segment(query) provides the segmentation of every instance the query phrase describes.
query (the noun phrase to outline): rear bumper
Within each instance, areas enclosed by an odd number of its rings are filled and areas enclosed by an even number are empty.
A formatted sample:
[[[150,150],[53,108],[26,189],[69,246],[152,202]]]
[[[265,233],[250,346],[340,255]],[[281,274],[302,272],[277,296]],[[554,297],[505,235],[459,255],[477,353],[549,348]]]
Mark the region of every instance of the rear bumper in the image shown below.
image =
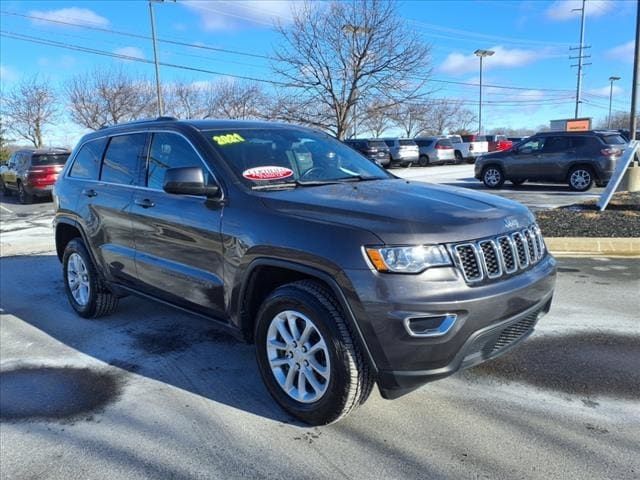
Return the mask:
[[[37,196],[48,196],[52,194],[53,184],[45,185],[31,185],[25,183],[25,189],[30,195]]]
[[[428,382],[445,377],[462,368],[466,368],[504,353],[506,347],[494,350],[497,340],[507,328],[527,318],[526,330],[506,346],[510,348],[530,334],[539,316],[548,311],[555,287],[556,263],[554,258],[548,254],[545,258],[528,270],[503,280],[472,287],[466,283],[457,269],[448,267],[430,269],[418,275],[393,275],[361,270],[344,271],[354,288],[348,300],[378,374],[378,385],[384,398],[396,398]],[[456,315],[456,322],[441,335],[426,337],[411,335],[406,325],[408,318],[440,316]]]

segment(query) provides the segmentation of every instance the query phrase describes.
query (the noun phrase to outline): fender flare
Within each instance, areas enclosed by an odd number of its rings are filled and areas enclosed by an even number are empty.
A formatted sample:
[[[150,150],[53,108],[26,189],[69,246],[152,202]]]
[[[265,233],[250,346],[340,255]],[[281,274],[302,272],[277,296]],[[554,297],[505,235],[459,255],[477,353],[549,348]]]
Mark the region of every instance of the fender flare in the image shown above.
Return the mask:
[[[267,266],[283,268],[295,271],[318,279],[326,284],[334,294],[345,314],[345,318],[352,330],[356,336],[355,340],[363,352],[366,359],[377,375],[378,369],[372,354],[368,347],[361,329],[342,289],[331,275],[319,269],[302,264],[286,260],[263,257],[253,260],[247,267],[240,287],[240,291],[237,308],[237,318],[242,320],[242,301],[245,297],[250,284],[253,273],[258,267]],[[242,323],[240,327],[242,330]]]

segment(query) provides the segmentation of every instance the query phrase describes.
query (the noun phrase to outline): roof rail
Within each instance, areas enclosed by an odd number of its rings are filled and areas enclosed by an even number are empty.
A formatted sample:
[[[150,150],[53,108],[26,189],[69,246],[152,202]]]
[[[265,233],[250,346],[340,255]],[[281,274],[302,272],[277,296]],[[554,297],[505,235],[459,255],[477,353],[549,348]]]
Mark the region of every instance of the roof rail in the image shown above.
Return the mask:
[[[175,117],[171,116],[160,116],[156,118],[156,121],[175,121],[179,120]]]

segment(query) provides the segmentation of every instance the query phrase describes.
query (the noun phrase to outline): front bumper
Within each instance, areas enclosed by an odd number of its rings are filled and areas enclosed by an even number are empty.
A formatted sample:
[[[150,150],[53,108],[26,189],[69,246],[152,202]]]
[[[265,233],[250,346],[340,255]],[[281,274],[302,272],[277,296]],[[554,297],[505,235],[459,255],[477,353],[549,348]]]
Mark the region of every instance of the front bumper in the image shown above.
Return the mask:
[[[498,282],[470,287],[456,268],[435,268],[418,275],[393,275],[361,270],[345,271],[355,289],[349,299],[354,314],[378,373],[378,384],[383,398],[397,398],[430,381],[436,380],[504,353],[529,335],[540,316],[549,310],[555,285],[556,263],[552,256],[548,255],[529,270]],[[410,335],[405,325],[408,317],[427,317],[454,313],[457,317],[455,324],[442,335],[433,337],[418,337]],[[521,333],[506,344],[494,349],[500,336],[512,326]]]

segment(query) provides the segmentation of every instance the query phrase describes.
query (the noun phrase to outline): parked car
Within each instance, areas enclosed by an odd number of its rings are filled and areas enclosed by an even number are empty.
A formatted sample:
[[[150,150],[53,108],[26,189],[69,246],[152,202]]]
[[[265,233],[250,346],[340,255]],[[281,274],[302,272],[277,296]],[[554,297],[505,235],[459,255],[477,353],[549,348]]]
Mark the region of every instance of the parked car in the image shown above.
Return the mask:
[[[514,144],[518,143],[528,138],[529,137],[508,137],[508,141],[509,140]]]
[[[477,157],[489,152],[489,144],[487,138],[483,135],[479,135],[473,134],[471,135],[461,135],[463,142],[468,146],[468,157],[464,157],[468,163],[474,163]]]
[[[431,164],[444,164],[448,162],[457,163],[453,145],[450,139],[439,137],[421,137],[414,139],[419,148],[419,166],[427,166]]]
[[[504,135],[486,135],[485,137],[488,143],[488,152],[501,151],[511,148],[513,142]]]
[[[408,167],[413,163],[417,163],[419,159],[419,149],[414,140],[410,139],[386,138],[382,139],[390,149],[391,163],[393,165],[399,165],[403,167]]]
[[[527,181],[550,183],[567,183],[573,191],[586,191],[594,184],[604,186],[609,180],[615,168],[617,159],[621,156],[626,145],[624,138],[617,131],[587,131],[583,132],[544,132],[536,134],[510,150],[484,155],[476,160],[475,177],[483,182],[489,188],[500,188],[507,179],[515,185],[520,185]]]
[[[384,141],[375,139],[351,139],[343,141],[344,143],[362,154],[371,160],[385,167],[389,166],[391,162],[390,149]]]
[[[394,399],[430,382],[502,354],[526,338],[549,308],[554,290],[556,263],[547,250],[532,213],[522,205],[500,197],[399,179],[327,134],[303,127],[254,121],[179,121],[162,119],[123,124],[84,135],[55,186],[55,242],[67,299],[80,317],[93,318],[112,313],[122,295],[137,294],[201,315],[237,338],[255,344],[259,372],[270,394],[286,412],[312,425],[338,421],[366,400],[375,382],[384,398]],[[304,145],[302,158],[295,154]]]
[[[453,134],[445,136],[451,141],[454,149],[454,155],[457,163],[462,163],[464,160],[468,160],[472,158],[472,156],[469,150],[470,144],[463,141],[462,136]]]
[[[16,151],[11,155],[6,169],[0,175],[0,188],[6,196],[16,192],[21,203],[31,203],[35,197],[46,197],[51,195],[52,186],[58,178],[58,174],[63,168],[71,152],[67,149],[59,148],[49,148],[47,149],[24,149]]]
[[[620,129],[622,130],[617,130],[624,139],[628,142],[631,140],[631,131],[628,129]],[[640,140],[640,131],[636,131],[636,140]]]

